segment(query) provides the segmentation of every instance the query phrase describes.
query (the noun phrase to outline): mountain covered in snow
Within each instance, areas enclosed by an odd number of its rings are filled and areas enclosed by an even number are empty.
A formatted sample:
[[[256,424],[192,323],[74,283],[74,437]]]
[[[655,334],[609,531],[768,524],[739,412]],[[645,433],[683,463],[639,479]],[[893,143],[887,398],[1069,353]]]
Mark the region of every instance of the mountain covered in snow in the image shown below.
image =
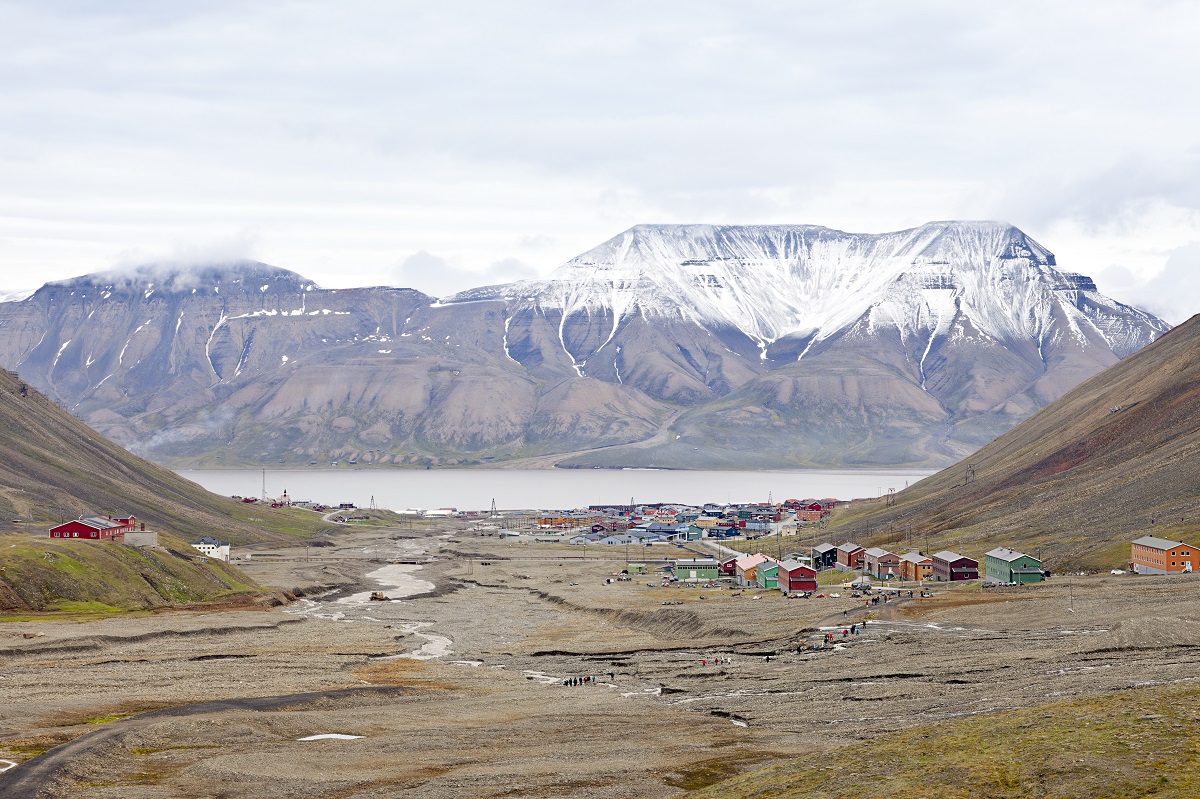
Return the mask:
[[[255,263],[184,272],[149,268],[127,275],[97,275],[45,286],[26,301],[0,304],[0,360],[112,437],[170,463],[344,461],[418,463],[495,462],[543,457],[538,463],[585,466],[760,467],[858,465],[943,465],[979,447],[1085,379],[1152,341],[1169,327],[1159,319],[1100,294],[1090,277],[1057,268],[1053,254],[1011,225],[993,222],[941,222],[891,234],[853,234],[815,226],[639,225],[569,261],[547,279],[484,287],[437,300],[410,289],[323,290],[291,272]]]

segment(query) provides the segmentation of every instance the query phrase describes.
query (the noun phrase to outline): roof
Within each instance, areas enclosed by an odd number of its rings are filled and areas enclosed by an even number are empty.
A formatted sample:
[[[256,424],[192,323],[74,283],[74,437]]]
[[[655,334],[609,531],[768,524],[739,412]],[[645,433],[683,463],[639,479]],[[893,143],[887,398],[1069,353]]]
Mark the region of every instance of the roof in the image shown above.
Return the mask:
[[[951,562],[962,559],[971,559],[952,551],[947,550],[936,553],[932,556],[932,560],[941,560],[947,562]]]
[[[1184,546],[1183,542],[1172,541],[1152,536],[1142,536],[1131,543],[1160,550],[1167,550],[1172,549],[1178,546]]]
[[[915,563],[921,563],[929,561],[931,559],[918,552],[910,552],[900,556],[900,560]]]
[[[742,558],[739,558],[736,562],[737,567],[744,570],[755,566],[768,560],[767,556],[760,553],[758,554],[748,555]]]
[[[857,551],[863,548],[852,542],[846,542],[836,548],[840,551],[851,552]]]
[[[677,559],[673,561],[676,568],[681,567],[694,567],[717,568],[718,562],[712,558],[687,558],[685,559]]]
[[[206,545],[219,547],[229,545],[225,542],[221,542],[217,539],[210,537],[201,537],[201,538],[190,543],[191,546],[202,545]]]
[[[788,559],[779,563],[779,570],[790,572],[799,568],[806,568],[812,570],[811,566],[795,559]]]
[[[1024,557],[1032,558],[1040,563],[1040,560],[1030,555],[1002,547],[1000,547],[986,553],[987,557],[1007,562],[1011,562]]]
[[[875,558],[891,554],[888,551],[878,547],[873,547],[865,550],[865,555]]]
[[[839,549],[830,543],[826,542],[816,546],[812,548],[814,552],[822,553],[822,554],[829,551]]]

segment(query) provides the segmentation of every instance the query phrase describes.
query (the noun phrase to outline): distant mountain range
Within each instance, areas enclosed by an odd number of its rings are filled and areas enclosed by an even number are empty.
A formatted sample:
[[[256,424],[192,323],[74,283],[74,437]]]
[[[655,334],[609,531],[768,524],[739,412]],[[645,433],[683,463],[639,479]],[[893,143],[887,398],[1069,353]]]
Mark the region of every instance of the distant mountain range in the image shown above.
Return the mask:
[[[897,494],[892,501],[857,501],[834,515],[832,535],[839,542],[847,538],[900,550],[907,544],[931,551],[951,547],[974,557],[997,546],[1018,548],[1040,556],[1048,569],[1117,568],[1128,564],[1130,540],[1148,534],[1200,546],[1200,349],[1200,316],[1196,316],[1123,361],[1086,381],[1044,409],[961,462]]]
[[[437,300],[414,290],[381,287],[325,291],[293,272],[252,262],[185,271],[150,266],[120,274],[93,275],[46,285],[23,301],[0,304],[0,360],[105,434],[154,460],[175,465],[341,462],[443,465],[514,462],[536,465],[737,468],[873,465],[942,466],[976,449],[1082,381],[1149,343],[1169,328],[1163,321],[1100,294],[1089,277],[1056,269],[1053,254],[1009,224],[946,221],[882,235],[851,234],[813,226],[638,226],[568,262],[547,279],[480,288]]]

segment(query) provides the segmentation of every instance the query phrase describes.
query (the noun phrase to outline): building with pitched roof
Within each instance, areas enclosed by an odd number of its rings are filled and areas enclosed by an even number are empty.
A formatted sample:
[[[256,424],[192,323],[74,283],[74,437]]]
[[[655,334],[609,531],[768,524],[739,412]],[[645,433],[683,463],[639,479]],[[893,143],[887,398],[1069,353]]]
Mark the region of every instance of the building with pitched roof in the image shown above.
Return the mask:
[[[1161,574],[1200,571],[1200,550],[1193,546],[1180,542],[1149,536],[1142,536],[1131,543],[1130,570],[1142,574]]]
[[[1035,557],[1007,548],[1000,547],[985,553],[985,582],[996,583],[1006,585],[1035,583],[1043,581],[1042,562]]]

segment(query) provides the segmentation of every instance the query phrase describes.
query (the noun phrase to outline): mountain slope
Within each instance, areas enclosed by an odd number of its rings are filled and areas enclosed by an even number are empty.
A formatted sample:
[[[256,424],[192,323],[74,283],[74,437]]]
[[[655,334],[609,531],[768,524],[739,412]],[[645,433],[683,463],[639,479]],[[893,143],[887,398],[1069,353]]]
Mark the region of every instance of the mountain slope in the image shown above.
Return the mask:
[[[190,272],[152,267],[49,284],[22,302],[0,303],[0,359],[115,442],[172,465],[304,465],[314,461],[430,465],[497,463],[550,454],[562,465],[700,468],[877,465],[943,466],[979,447],[1081,381],[1148,343],[1168,328],[1163,322],[1102,295],[1088,277],[1058,270],[1050,252],[1011,225],[993,222],[943,222],[881,235],[853,234],[812,226],[639,225],[567,263],[548,279],[480,288],[437,301],[409,288],[326,290],[291,272],[251,261]]]
[[[1048,567],[1115,568],[1128,560],[1128,542],[1145,533],[1197,543],[1200,536],[1200,342],[1200,315],[1105,371],[1089,379],[970,457],[974,477],[968,481],[967,462],[951,467],[898,494],[893,508],[880,501],[857,502],[833,519],[837,535],[856,536],[871,543],[905,541],[934,548],[957,547],[976,555],[999,544],[1041,553]]]
[[[318,525],[302,518],[275,514],[268,519],[250,522],[251,512],[263,516],[263,510],[249,511],[242,503],[217,496],[165,469],[131,455],[61,409],[14,374],[0,370],[0,530],[26,531],[30,522],[44,535],[46,526],[81,515],[101,513],[133,513],[152,529],[189,539],[207,534],[238,543],[283,539],[317,531]]]

